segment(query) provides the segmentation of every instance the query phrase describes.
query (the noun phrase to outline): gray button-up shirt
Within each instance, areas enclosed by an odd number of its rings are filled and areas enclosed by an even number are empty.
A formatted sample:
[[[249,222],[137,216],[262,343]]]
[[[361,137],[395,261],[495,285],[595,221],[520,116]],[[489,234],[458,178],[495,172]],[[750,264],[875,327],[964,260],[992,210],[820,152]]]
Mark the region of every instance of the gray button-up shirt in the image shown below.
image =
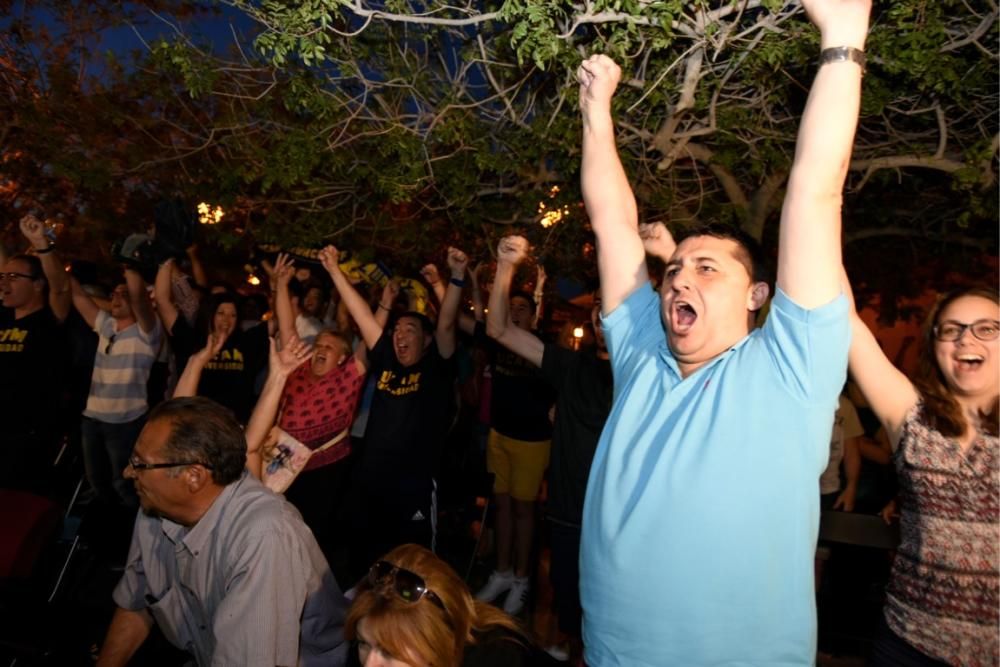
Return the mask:
[[[225,488],[199,522],[190,528],[138,512],[126,569],[112,596],[117,605],[128,610],[148,609],[169,641],[192,655],[197,665],[281,666],[343,665],[348,649],[341,632],[347,604],[313,536],[296,509],[245,472],[241,478]]]

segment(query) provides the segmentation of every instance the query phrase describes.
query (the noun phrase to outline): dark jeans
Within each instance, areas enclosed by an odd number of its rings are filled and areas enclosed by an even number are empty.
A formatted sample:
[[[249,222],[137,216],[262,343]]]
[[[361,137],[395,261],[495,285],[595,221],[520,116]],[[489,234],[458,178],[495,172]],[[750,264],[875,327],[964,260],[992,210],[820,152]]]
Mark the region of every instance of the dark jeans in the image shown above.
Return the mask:
[[[555,521],[550,518],[550,578],[554,596],[554,610],[557,616],[559,630],[567,635],[574,637],[582,637],[582,612],[579,587],[579,562],[581,531],[579,527]]]
[[[894,633],[888,625],[883,614],[881,618],[880,627],[868,663],[868,667],[947,667],[947,663],[937,660],[926,655]]]
[[[85,471],[88,482],[101,501],[113,504],[123,504],[129,507],[138,507],[138,500],[132,482],[122,476],[136,441],[146,421],[145,414],[135,420],[119,424],[108,423],[86,417],[82,418],[81,428],[82,434],[82,443]]]
[[[410,543],[418,544],[433,550],[436,535],[437,511],[436,494],[434,480],[425,478],[405,479],[386,477],[368,476],[363,474],[355,475],[353,482],[351,565],[353,580],[360,579],[376,560],[397,546]]]
[[[339,515],[345,500],[351,466],[349,457],[334,463],[315,469],[301,472],[285,492],[285,498],[299,510],[304,522],[312,531],[328,562],[332,563],[334,551],[345,538],[343,527],[338,524]]]

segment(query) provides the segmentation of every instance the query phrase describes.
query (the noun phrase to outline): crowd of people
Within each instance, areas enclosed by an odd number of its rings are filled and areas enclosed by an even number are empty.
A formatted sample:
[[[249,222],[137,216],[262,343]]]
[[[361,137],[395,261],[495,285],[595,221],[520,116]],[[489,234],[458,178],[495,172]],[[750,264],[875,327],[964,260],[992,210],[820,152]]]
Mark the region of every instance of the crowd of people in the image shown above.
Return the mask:
[[[670,230],[663,222],[643,222],[616,149],[612,103],[622,72],[608,56],[590,56],[579,67],[584,202],[596,240],[600,288],[590,315],[593,344],[577,351],[551,341],[538,329],[541,291],[518,290],[518,270],[529,263],[531,246],[516,234],[499,240],[495,272],[484,291],[465,251],[447,248],[447,276],[433,264],[420,271],[425,284],[387,280],[366,286],[332,245],[311,266],[282,253],[266,264],[268,294],[245,295],[210,281],[195,252],[162,261],[152,281],[130,266],[108,294],[73,269],[45,222],[29,214],[19,223],[28,251],[5,258],[0,275],[0,417],[4,426],[0,486],[46,493],[51,462],[62,441],[79,442],[91,505],[135,515],[113,615],[97,665],[126,665],[155,627],[196,664],[421,666],[536,665],[557,658],[595,667],[740,664],[813,665],[817,649],[816,593],[828,554],[816,545],[821,510],[855,508],[862,458],[895,464],[900,490],[884,514],[898,510],[902,534],[871,659],[874,665],[1000,665],[1000,455],[998,429],[1000,307],[995,287],[975,287],[944,295],[928,316],[919,371],[912,379],[893,366],[857,314],[841,256],[841,199],[859,111],[870,0],[803,0],[821,36],[820,64],[804,111],[782,211],[775,283],[758,244],[729,225]],[[477,593],[436,554],[443,451],[459,420],[471,415],[481,426],[463,446],[480,456],[492,482],[494,571]],[[543,517],[558,634],[538,640],[519,619],[538,582],[539,518]],[[882,430],[881,445],[868,438],[845,388],[848,371]],[[646,259],[666,264],[657,292]]]

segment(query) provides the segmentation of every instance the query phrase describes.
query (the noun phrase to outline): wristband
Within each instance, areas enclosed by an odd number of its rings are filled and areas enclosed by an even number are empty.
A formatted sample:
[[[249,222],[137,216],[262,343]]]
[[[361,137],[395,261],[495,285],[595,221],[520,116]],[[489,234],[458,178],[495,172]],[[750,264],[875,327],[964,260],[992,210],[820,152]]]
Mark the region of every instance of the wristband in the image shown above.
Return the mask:
[[[820,66],[831,63],[850,62],[856,62],[860,67],[863,75],[866,71],[866,66],[867,60],[865,52],[857,48],[845,46],[822,49],[819,61]]]
[[[55,250],[55,243],[50,243],[46,248],[42,249],[32,248],[35,255],[47,254]]]
[[[450,284],[451,284],[461,288],[465,286],[465,281],[466,280],[453,277],[449,280]]]
[[[380,308],[386,310],[387,312],[391,312],[391,308],[389,307],[384,306],[380,301],[378,304],[378,308]]]

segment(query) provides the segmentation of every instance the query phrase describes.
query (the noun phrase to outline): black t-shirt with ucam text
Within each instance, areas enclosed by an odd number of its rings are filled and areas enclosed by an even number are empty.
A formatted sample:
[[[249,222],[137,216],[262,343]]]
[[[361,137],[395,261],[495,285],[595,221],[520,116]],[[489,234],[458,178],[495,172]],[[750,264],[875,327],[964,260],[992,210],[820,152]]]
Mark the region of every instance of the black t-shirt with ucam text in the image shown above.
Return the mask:
[[[204,366],[198,388],[198,395],[212,399],[230,409],[241,423],[245,424],[248,420],[256,400],[254,393],[255,379],[268,360],[268,323],[263,322],[246,331],[237,328],[226,341],[219,354]],[[205,344],[205,336],[199,336],[183,317],[178,316],[171,332],[173,346],[178,359],[188,358]],[[178,368],[178,374],[184,369]]]
[[[430,479],[434,474],[443,442],[451,423],[455,402],[455,386],[456,368],[454,357],[443,359],[434,340],[417,364],[406,367],[399,362],[394,351],[391,329],[387,327],[370,353],[370,373],[376,382],[361,461],[361,473],[367,475],[376,474],[399,478]]]
[[[6,434],[20,434],[55,426],[57,421],[54,417],[61,408],[60,402],[69,360],[65,330],[47,306],[17,320],[13,309],[0,307],[0,426]]]

